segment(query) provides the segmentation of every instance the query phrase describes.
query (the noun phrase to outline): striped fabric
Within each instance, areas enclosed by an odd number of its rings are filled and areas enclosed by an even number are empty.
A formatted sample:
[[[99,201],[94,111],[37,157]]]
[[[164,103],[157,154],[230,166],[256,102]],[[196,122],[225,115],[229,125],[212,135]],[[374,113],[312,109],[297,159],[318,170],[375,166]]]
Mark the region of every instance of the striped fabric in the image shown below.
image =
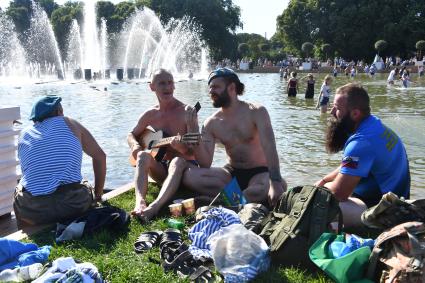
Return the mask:
[[[52,193],[61,185],[77,182],[81,182],[82,178],[81,174],[82,152],[82,147],[79,139],[75,136],[66,123],[63,116],[57,116],[45,120],[28,127],[22,133],[18,141],[18,156],[20,160],[22,173],[21,184],[26,190],[34,196],[46,195]]]
[[[188,236],[192,243],[189,250],[195,258],[199,258],[203,257],[212,258],[209,245],[207,243],[209,237],[215,232],[219,230],[223,227],[228,226],[232,224],[241,224],[239,217],[234,211],[225,208],[219,207],[215,207],[204,213],[205,218],[200,221],[191,228],[188,234]]]

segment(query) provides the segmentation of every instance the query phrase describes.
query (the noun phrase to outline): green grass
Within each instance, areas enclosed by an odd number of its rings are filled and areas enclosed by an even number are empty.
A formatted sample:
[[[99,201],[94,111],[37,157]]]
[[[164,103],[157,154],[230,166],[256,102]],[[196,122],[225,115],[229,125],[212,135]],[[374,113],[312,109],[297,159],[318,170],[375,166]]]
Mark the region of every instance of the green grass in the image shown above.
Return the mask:
[[[159,249],[155,248],[148,252],[143,254],[136,254],[133,250],[133,243],[140,233],[159,229],[164,231],[167,227],[165,221],[168,217],[161,217],[156,219],[147,225],[142,225],[135,219],[131,219],[128,231],[114,232],[104,230],[93,235],[85,236],[81,239],[67,242],[60,244],[56,244],[54,232],[50,229],[29,237],[29,241],[33,242],[39,245],[52,245],[53,247],[49,260],[53,260],[57,258],[70,256],[77,260],[90,262],[97,266],[104,279],[110,282],[189,282],[186,280],[182,280],[171,272],[165,273],[160,265],[149,260],[150,257],[159,260]],[[332,282],[321,275],[314,276],[295,268],[271,268],[269,271],[258,276],[254,282]],[[121,208],[127,211],[131,211],[134,205],[134,189],[111,200],[110,204]],[[158,188],[154,185],[149,184],[149,189],[148,202],[152,201],[154,196],[158,193]]]

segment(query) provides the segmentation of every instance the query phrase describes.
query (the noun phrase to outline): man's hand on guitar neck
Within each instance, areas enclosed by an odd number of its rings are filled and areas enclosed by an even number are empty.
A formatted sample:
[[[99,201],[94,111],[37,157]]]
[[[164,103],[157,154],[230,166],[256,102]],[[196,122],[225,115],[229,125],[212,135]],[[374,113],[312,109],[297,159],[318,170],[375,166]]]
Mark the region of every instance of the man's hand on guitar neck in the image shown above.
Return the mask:
[[[185,119],[187,127],[187,131],[190,133],[199,133],[199,128],[198,121],[197,112],[196,108],[192,107],[193,106],[186,105],[185,110]]]
[[[193,155],[193,151],[192,147],[193,141],[185,142],[184,139],[182,139],[180,135],[178,135],[173,138],[170,144],[172,148],[184,155],[189,155],[189,156]]]

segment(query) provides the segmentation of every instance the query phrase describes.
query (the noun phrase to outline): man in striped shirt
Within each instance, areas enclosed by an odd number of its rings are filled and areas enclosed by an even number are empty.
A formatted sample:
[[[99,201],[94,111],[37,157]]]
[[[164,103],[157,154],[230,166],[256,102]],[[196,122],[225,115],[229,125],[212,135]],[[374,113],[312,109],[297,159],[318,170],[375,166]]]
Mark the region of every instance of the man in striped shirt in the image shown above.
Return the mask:
[[[103,193],[106,171],[106,155],[88,130],[77,121],[64,115],[60,97],[54,96],[43,96],[34,104],[30,118],[35,123],[23,130],[18,141],[18,155],[21,165],[22,177],[16,189],[14,201],[14,209],[16,216],[20,223],[35,224],[50,223],[77,217],[89,209],[95,199],[100,200]],[[82,183],[81,167],[83,151],[92,158],[95,181],[94,191],[95,195],[93,199],[93,188],[86,183]]]

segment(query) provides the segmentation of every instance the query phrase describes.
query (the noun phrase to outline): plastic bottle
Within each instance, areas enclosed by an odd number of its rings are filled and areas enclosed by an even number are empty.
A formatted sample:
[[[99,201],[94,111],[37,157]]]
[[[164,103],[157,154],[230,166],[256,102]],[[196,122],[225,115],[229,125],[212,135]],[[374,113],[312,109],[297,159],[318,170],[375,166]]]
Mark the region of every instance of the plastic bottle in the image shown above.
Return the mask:
[[[185,225],[184,222],[181,221],[176,219],[169,218],[168,220],[167,218],[167,224],[169,228],[171,228],[180,229],[180,230],[184,228]]]

